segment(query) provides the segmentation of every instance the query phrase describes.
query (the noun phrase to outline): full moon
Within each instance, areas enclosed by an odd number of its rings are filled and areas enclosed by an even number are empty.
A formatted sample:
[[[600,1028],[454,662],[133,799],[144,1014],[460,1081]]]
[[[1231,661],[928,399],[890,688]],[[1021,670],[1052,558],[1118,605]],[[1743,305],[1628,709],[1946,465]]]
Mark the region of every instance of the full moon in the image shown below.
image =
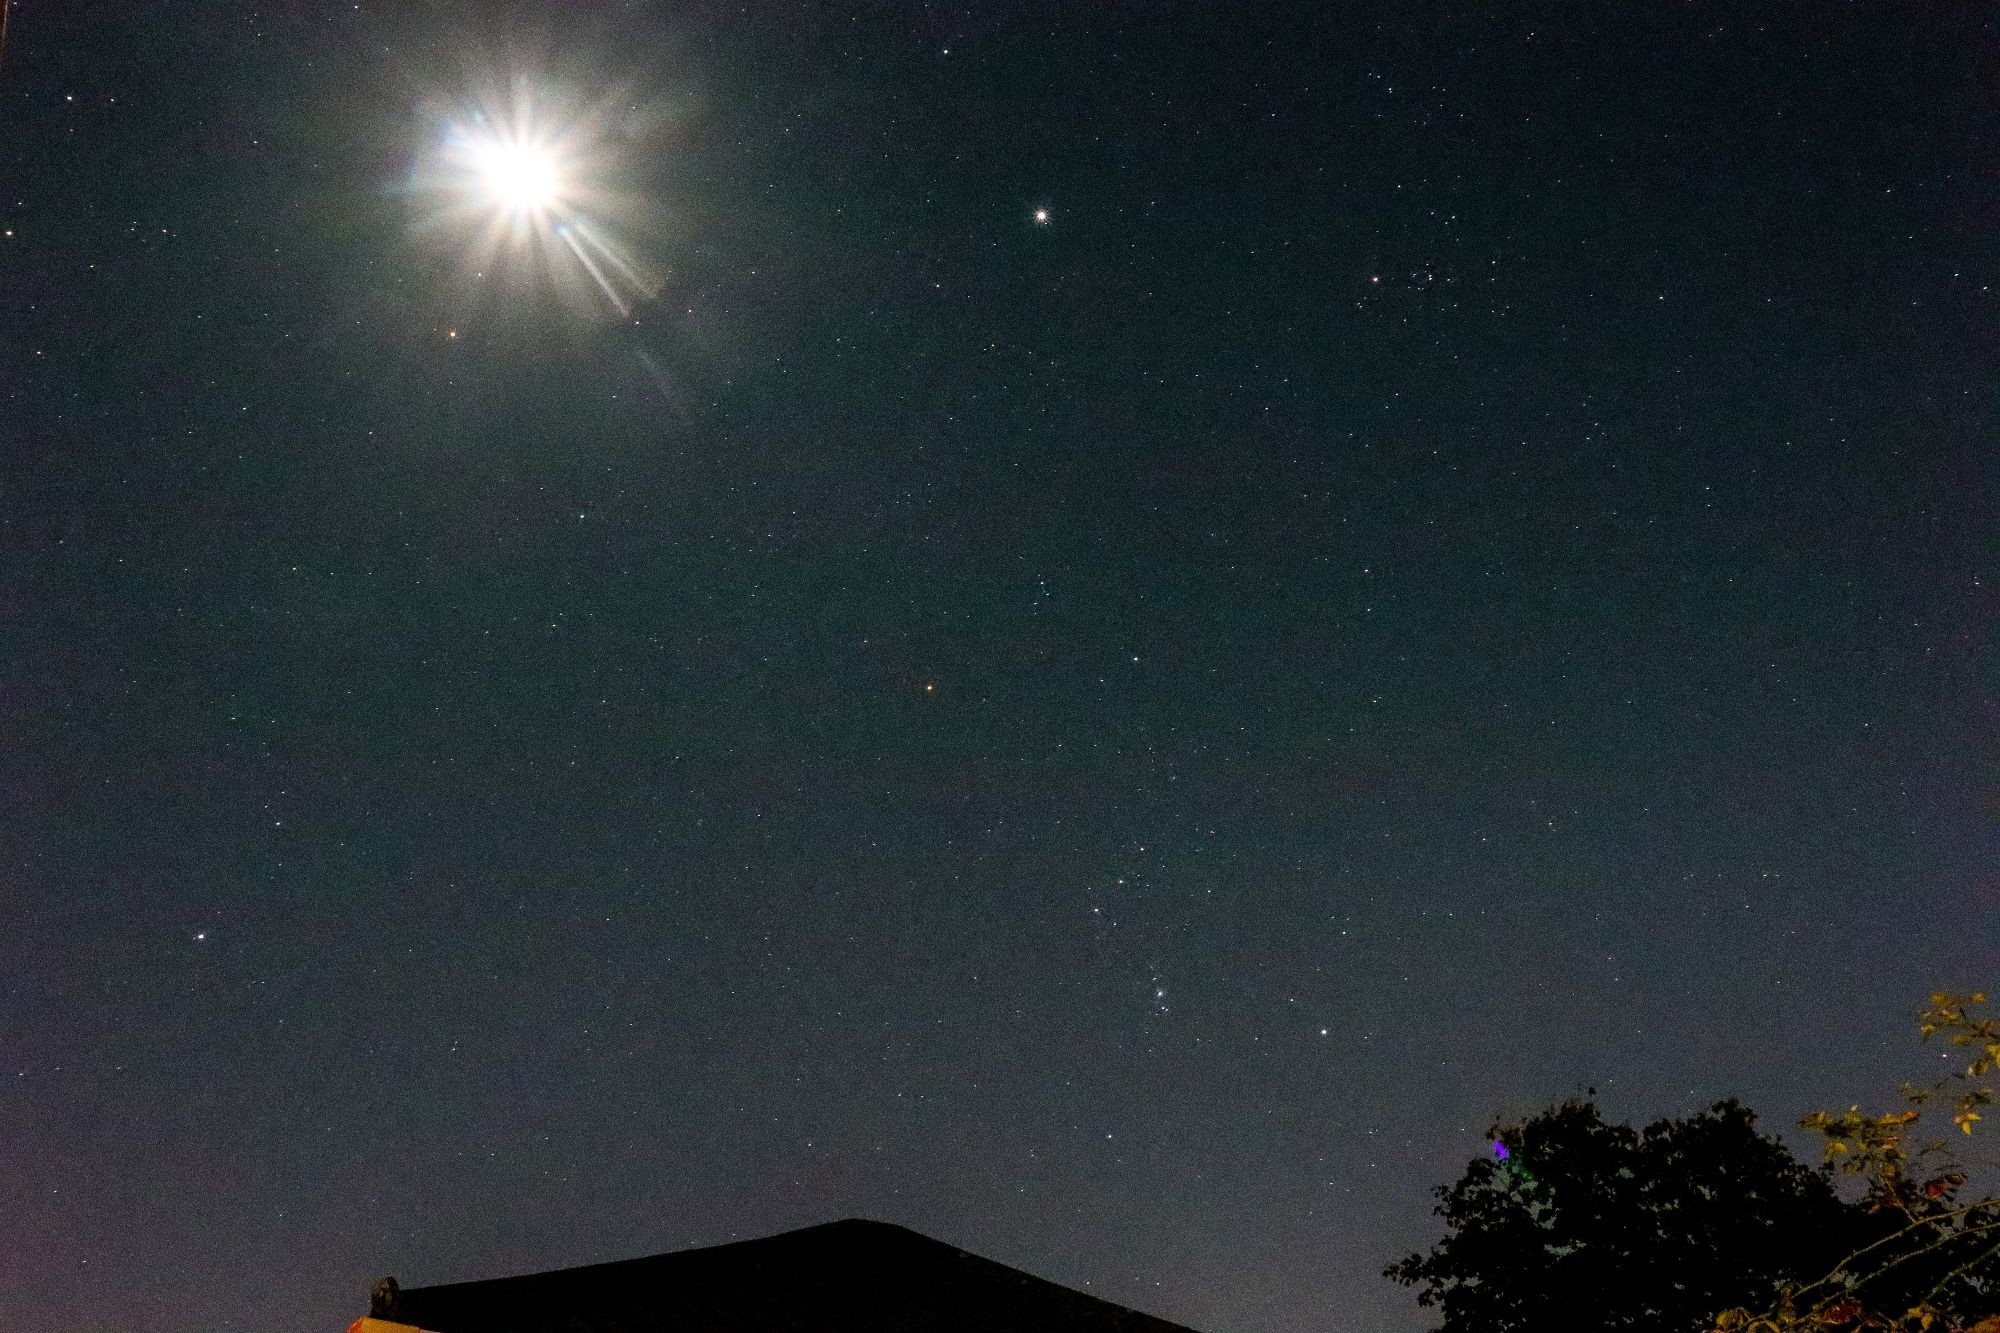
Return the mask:
[[[438,100],[433,121],[441,136],[412,164],[411,193],[418,202],[418,225],[458,250],[462,274],[481,285],[497,264],[507,263],[516,275],[533,274],[575,309],[587,309],[601,298],[603,309],[623,318],[635,303],[658,292],[662,276],[629,244],[630,227],[645,220],[648,202],[629,187],[624,127],[636,105],[623,93],[590,104],[517,76],[510,96],[495,90]],[[440,318],[439,329],[453,326],[454,318]]]
[[[562,192],[562,179],[553,155],[546,150],[531,144],[494,139],[471,146],[470,153],[481,189],[493,204],[507,212],[519,215],[538,215],[559,203]]]

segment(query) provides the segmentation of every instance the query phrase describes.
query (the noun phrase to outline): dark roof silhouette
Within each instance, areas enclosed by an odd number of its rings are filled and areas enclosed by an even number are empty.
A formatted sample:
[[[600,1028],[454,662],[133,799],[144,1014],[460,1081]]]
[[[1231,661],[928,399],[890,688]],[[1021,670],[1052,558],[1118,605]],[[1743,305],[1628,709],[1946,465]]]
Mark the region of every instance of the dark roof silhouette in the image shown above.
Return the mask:
[[[396,1291],[385,1318],[439,1333],[821,1333],[1184,1333],[1193,1331],[1068,1289],[891,1224],[852,1219],[732,1244],[532,1275]]]

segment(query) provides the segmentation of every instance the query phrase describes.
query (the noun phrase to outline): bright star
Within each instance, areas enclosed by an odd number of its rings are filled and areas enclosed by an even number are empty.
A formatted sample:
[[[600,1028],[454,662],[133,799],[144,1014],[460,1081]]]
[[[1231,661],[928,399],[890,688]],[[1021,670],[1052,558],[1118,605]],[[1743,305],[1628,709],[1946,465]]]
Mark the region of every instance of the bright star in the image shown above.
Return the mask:
[[[1048,208],[1035,208],[1033,215],[1033,220],[1040,225],[1047,225],[1050,220],[1050,214]]]

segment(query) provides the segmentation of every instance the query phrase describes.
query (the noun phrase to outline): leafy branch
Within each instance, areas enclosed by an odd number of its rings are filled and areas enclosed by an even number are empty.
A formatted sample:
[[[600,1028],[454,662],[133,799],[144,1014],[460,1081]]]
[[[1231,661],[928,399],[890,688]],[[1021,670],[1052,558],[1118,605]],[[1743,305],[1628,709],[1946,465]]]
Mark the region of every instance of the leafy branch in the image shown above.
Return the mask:
[[[1879,1114],[1864,1113],[1857,1104],[1838,1114],[1816,1110],[1799,1122],[1825,1139],[1825,1160],[1847,1174],[1869,1178],[1862,1204],[1874,1212],[1900,1217],[1904,1223],[1856,1249],[1816,1283],[1781,1288],[1775,1305],[1763,1312],[1734,1308],[1715,1317],[1716,1333],[1816,1333],[1820,1330],[1878,1330],[1882,1333],[2000,1333],[2000,1314],[1977,1317],[1964,1307],[1975,1300],[1987,1310],[2000,1303],[2000,1195],[1961,1204],[1956,1197],[1969,1178],[1944,1138],[1917,1144],[1917,1127],[1926,1115],[1943,1108],[1962,1137],[1970,1137],[1997,1096],[1992,1083],[2000,1072],[2000,1018],[1986,1011],[1988,994],[1937,992],[1917,1019],[1920,1040],[1941,1036],[1969,1054],[1966,1064],[1927,1085],[1903,1084],[1906,1109]],[[1931,1271],[1925,1260],[1943,1270],[1901,1314],[1888,1313],[1910,1295],[1881,1297],[1888,1304],[1873,1309],[1859,1294],[1865,1286],[1876,1292],[1892,1291],[1901,1276]]]

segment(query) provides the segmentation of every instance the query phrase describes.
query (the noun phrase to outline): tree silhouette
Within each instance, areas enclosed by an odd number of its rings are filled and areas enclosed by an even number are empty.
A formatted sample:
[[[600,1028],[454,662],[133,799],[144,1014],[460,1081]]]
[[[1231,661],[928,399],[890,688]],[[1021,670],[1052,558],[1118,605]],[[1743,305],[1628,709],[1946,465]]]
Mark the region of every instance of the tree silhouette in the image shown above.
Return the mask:
[[[1755,1132],[1755,1115],[1732,1099],[1686,1119],[1660,1121],[1641,1130],[1605,1123],[1592,1102],[1572,1100],[1514,1126],[1494,1126],[1495,1156],[1474,1160],[1459,1181],[1436,1190],[1448,1235],[1427,1253],[1410,1255],[1386,1269],[1386,1277],[1419,1289],[1419,1304],[1443,1311],[1440,1333],[1496,1333],[1563,1328],[1689,1333],[1710,1329],[1717,1310],[1770,1303],[1781,1284],[1810,1281],[1884,1231],[1880,1220],[1837,1195],[1830,1170],[1803,1165],[1780,1142]]]

